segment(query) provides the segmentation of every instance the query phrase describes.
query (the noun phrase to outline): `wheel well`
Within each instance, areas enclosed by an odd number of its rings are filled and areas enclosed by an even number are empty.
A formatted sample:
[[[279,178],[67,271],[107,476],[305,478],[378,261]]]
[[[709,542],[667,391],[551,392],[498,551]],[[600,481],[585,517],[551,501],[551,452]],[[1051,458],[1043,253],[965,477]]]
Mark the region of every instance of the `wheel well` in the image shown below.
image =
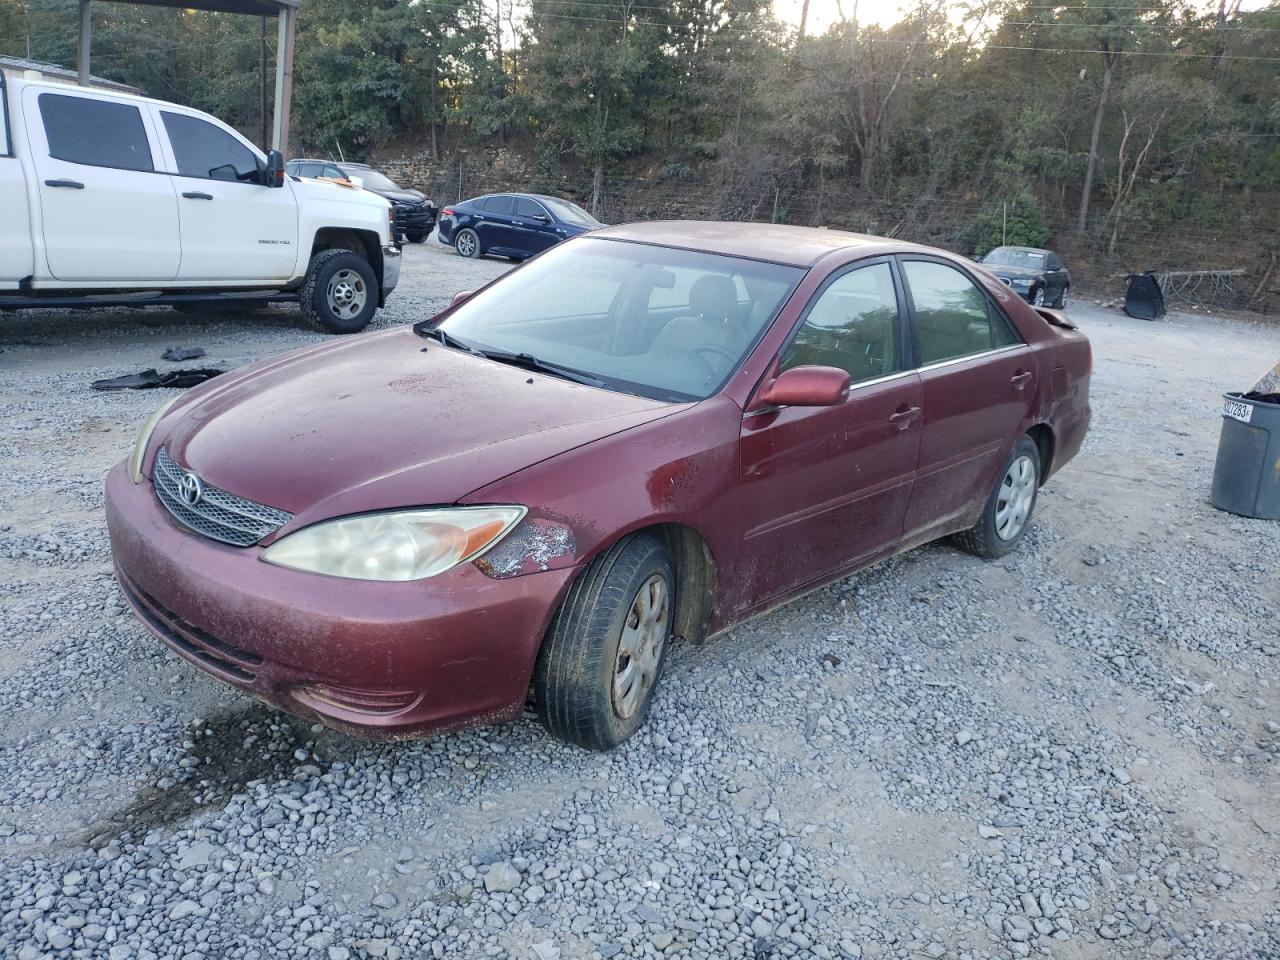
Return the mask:
[[[708,634],[716,593],[716,573],[714,559],[704,539],[696,530],[683,524],[665,523],[642,528],[632,532],[655,534],[663,540],[670,552],[675,569],[676,580],[675,589],[676,607],[673,617],[673,633],[695,644],[703,642]]]
[[[1051,428],[1046,424],[1041,423],[1033,426],[1027,431],[1027,435],[1036,443],[1041,461],[1041,484],[1051,471],[1054,448],[1054,438]]]
[[[381,277],[381,245],[375,232],[341,228],[322,228],[316,233],[311,252],[311,258],[322,251],[330,249],[342,249],[351,251],[363,257],[374,267],[377,275]]]

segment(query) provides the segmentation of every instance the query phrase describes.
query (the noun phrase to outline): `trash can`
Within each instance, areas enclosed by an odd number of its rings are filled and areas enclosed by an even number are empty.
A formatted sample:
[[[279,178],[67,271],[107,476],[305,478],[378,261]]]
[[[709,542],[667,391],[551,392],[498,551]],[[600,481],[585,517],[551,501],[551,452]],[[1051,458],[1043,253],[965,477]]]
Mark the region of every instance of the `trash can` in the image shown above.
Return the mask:
[[[1280,520],[1280,396],[1270,394],[1266,400],[1252,398],[1247,394],[1228,392],[1224,396],[1221,432],[1210,500],[1219,509],[1246,517]]]

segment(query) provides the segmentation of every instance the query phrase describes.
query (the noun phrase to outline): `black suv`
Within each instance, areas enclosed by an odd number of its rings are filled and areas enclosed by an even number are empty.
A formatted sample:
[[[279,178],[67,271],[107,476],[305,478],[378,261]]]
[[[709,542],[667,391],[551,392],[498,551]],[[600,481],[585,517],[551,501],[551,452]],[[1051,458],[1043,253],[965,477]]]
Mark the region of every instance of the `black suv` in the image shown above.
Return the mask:
[[[383,197],[392,203],[395,229],[397,240],[422,243],[434,228],[439,210],[421,191],[403,188],[388,177],[366,164],[309,159],[293,159],[285,166],[288,174],[299,177],[358,180],[363,188]]]

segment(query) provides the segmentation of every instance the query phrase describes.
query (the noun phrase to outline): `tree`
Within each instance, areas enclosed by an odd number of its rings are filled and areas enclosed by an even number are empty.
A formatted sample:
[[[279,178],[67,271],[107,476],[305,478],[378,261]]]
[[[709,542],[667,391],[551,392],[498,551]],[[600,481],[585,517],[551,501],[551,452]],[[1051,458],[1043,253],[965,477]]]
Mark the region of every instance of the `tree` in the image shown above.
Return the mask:
[[[544,140],[544,150],[559,156],[571,156],[586,165],[592,172],[591,212],[598,215],[604,199],[606,169],[617,159],[638,149],[645,142],[647,94],[657,86],[654,75],[666,65],[659,45],[663,37],[653,2],[642,8],[631,0],[533,0],[528,17],[528,35],[531,45],[525,57],[526,83],[537,131]]]

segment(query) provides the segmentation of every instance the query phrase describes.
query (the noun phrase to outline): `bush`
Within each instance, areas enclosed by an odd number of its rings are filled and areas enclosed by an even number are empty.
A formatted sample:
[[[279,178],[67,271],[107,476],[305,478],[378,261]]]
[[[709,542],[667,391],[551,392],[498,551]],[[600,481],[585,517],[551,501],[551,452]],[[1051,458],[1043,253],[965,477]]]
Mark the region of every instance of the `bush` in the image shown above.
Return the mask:
[[[980,256],[1000,245],[1042,247],[1049,239],[1049,231],[1040,212],[1029,194],[1019,193],[1008,200],[1007,212],[999,205],[991,207],[981,213],[964,233],[962,238],[974,256]]]

